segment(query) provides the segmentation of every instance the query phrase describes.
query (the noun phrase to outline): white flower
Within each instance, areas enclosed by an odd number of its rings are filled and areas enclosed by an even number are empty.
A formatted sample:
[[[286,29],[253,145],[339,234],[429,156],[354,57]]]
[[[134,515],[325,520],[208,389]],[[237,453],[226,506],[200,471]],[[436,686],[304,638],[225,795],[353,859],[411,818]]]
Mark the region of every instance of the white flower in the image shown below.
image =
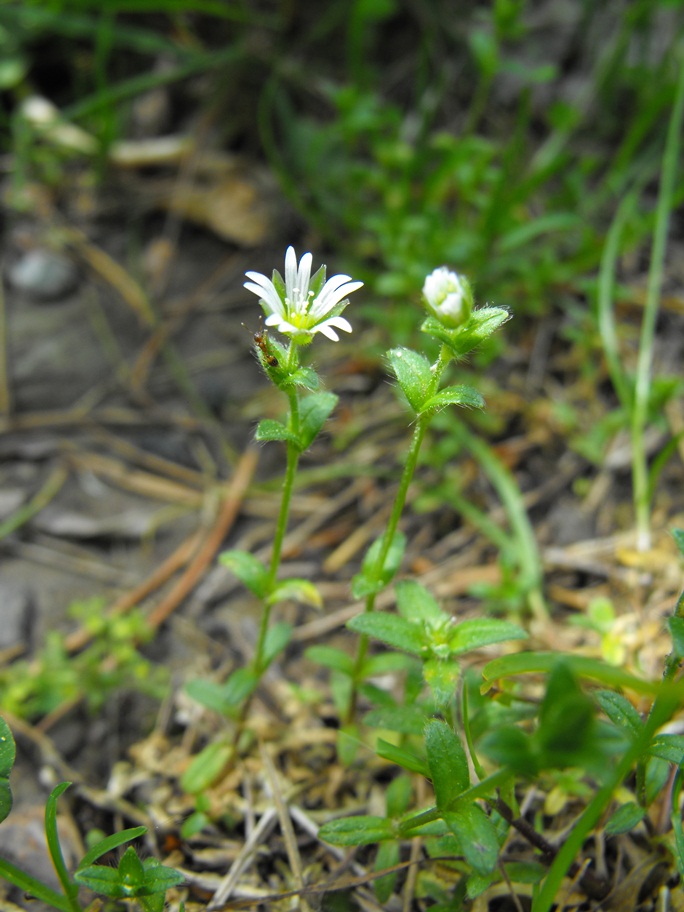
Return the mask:
[[[257,272],[247,272],[246,276],[252,281],[244,282],[244,287],[258,296],[266,315],[265,326],[275,326],[279,332],[290,336],[301,344],[310,342],[314,334],[320,332],[333,341],[340,340],[335,329],[352,332],[351,324],[340,315],[349,302],[347,296],[361,287],[363,283],[343,274],[333,276],[326,281],[324,265],[311,277],[312,254],[304,253],[298,265],[295,250],[291,245],[287,250],[285,260],[285,279],[274,269],[272,280]]]
[[[473,296],[470,284],[467,279],[444,266],[434,270],[426,279],[423,288],[423,294],[426,306],[433,316],[444,325],[451,328],[455,328],[463,324],[471,315],[473,303]]]

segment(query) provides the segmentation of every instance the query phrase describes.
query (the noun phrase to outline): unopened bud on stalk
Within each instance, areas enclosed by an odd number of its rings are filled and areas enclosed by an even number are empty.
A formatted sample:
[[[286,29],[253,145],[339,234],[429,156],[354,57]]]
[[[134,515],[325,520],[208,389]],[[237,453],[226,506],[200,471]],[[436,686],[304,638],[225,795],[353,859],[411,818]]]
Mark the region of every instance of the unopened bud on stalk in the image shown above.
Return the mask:
[[[429,312],[447,328],[457,328],[467,321],[471,314],[473,306],[473,295],[471,287],[466,277],[456,273],[443,266],[436,269],[426,278],[423,288],[424,303]]]

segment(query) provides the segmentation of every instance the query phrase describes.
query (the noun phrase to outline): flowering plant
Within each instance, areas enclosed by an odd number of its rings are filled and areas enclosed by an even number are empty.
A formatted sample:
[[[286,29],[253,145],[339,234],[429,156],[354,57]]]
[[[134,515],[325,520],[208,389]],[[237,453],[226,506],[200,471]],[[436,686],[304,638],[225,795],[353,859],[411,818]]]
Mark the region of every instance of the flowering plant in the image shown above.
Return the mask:
[[[301,257],[298,266],[294,248],[290,246],[287,250],[285,260],[285,280],[275,269],[271,279],[260,273],[250,271],[245,274],[251,280],[243,286],[257,295],[266,315],[265,326],[275,326],[280,333],[289,336],[300,345],[311,343],[314,334],[320,332],[332,341],[339,341],[336,329],[351,332],[352,326],[341,314],[349,302],[347,296],[362,287],[363,283],[343,274],[333,276],[326,281],[326,266],[322,267],[311,277],[312,254],[308,252]]]

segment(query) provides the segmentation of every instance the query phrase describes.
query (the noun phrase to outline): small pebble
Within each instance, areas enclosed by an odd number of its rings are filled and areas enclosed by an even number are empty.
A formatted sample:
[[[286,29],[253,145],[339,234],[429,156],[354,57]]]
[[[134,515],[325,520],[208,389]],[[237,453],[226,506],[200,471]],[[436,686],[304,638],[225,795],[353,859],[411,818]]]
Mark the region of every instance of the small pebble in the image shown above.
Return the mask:
[[[27,252],[7,271],[10,284],[37,301],[52,301],[65,296],[76,287],[78,280],[78,269],[72,260],[54,251],[38,248]]]

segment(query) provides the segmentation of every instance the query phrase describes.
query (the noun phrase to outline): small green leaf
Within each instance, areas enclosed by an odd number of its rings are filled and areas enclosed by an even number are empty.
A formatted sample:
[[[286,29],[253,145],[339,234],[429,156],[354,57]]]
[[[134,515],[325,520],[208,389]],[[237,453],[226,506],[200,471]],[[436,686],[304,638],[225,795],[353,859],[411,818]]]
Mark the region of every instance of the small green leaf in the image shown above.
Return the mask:
[[[99,858],[103,855],[124,844],[145,834],[148,829],[144,826],[132,827],[114,834],[100,841],[95,845],[86,853],[78,864],[77,871],[82,869],[91,865]]]
[[[643,730],[644,724],[639,713],[626,697],[614,691],[603,690],[595,693],[595,697],[599,705],[608,718],[631,736],[638,737]]]
[[[415,655],[421,655],[428,646],[429,641],[423,628],[401,617],[381,612],[370,612],[355,616],[347,624],[348,628],[358,633],[373,637],[391,646],[398,648]]]
[[[16,757],[16,745],[11,731],[4,719],[0,718],[0,777],[8,777],[14,765]]]
[[[442,658],[432,658],[425,661],[423,665],[423,673],[425,681],[429,686],[437,704],[441,707],[453,700],[455,691],[461,676],[461,669],[459,663],[454,660],[446,660]]]
[[[354,661],[350,655],[342,650],[337,648],[324,645],[316,645],[308,648],[305,652],[306,658],[325,667],[336,670],[348,676],[352,676],[354,669]]]
[[[631,830],[643,820],[646,814],[646,809],[641,807],[634,802],[628,802],[619,807],[615,813],[613,813],[606,824],[604,831],[606,835],[612,836],[622,834]]]
[[[459,738],[444,721],[435,720],[427,724],[425,732],[425,743],[428,763],[435,793],[437,807],[441,810],[449,810],[459,795],[470,785],[470,780],[467,757]]]
[[[234,744],[218,741],[209,744],[198,754],[194,758],[181,777],[180,783],[185,792],[189,794],[200,794],[212,785],[222,774],[233,757],[235,752]]]
[[[674,528],[672,532],[673,537],[681,555],[684,557],[684,529]]]
[[[287,378],[286,385],[298,386],[305,389],[312,391],[318,390],[320,383],[319,378],[315,371],[309,367],[300,367]]]
[[[684,736],[671,734],[661,734],[654,737],[649,747],[649,753],[654,756],[680,766],[684,763]]]
[[[300,447],[302,451],[306,450],[318,435],[337,403],[338,397],[333,393],[326,391],[310,394],[300,404]]]
[[[263,656],[264,663],[262,671],[269,667],[273,661],[286,647],[291,640],[292,632],[292,625],[285,622],[278,622],[270,627],[267,631],[264,643]]]
[[[487,875],[495,869],[498,860],[499,846],[496,829],[491,821],[477,805],[472,804],[456,811],[447,811],[442,813],[442,817],[451,831],[459,839],[465,859],[478,874]]]
[[[283,424],[275,419],[264,419],[259,422],[255,432],[255,440],[259,442],[280,441],[291,443],[300,448],[300,439]]]
[[[414,705],[402,706],[382,707],[371,710],[364,716],[363,721],[366,726],[378,729],[384,729],[407,735],[422,736],[428,718],[425,712],[419,707]]]
[[[471,387],[462,385],[444,388],[425,402],[422,407],[420,414],[433,413],[442,409],[450,405],[455,405],[468,408],[484,408],[486,402],[479,392]]]
[[[137,895],[137,891],[144,886],[145,874],[143,866],[133,846],[129,846],[121,857],[118,867],[118,871],[122,882],[131,896]]]
[[[6,819],[12,809],[13,799],[9,778],[16,756],[16,748],[12,732],[4,719],[0,718],[0,822]]]
[[[466,323],[456,329],[448,330],[433,317],[428,317],[422,325],[421,330],[435,337],[448,346],[454,355],[459,358],[471,351],[509,320],[511,315],[505,308],[485,306],[474,310]]]
[[[323,604],[321,596],[318,590],[314,584],[308,580],[296,578],[290,578],[277,583],[275,587],[268,597],[267,600],[269,604],[274,604],[285,601],[294,601],[299,603],[317,608],[322,608]]]
[[[380,592],[387,586],[399,570],[406,546],[406,539],[402,532],[396,531],[384,561],[383,567],[378,570],[377,564],[384,545],[384,538],[380,537],[370,546],[363,560],[361,572],[352,578],[352,594],[355,599],[360,599]]]
[[[243,584],[246,588],[259,598],[265,598],[268,591],[268,571],[258,558],[248,552],[237,550],[230,550],[220,554],[219,559],[220,563],[229,569]]]
[[[525,639],[528,635],[520,626],[507,621],[490,618],[476,618],[462,621],[451,629],[449,640],[450,654],[457,655],[479,649],[485,646],[501,642],[518,639]]]
[[[397,817],[406,813],[408,809],[413,791],[412,779],[408,775],[401,774],[393,779],[387,788],[386,793],[386,810],[388,817]]]
[[[430,623],[438,623],[449,617],[441,608],[430,592],[424,587],[414,580],[401,580],[396,585],[397,608],[401,616],[412,621],[424,621]]]
[[[0,858],[0,876],[27,895],[37,899],[60,912],[73,912],[74,906],[63,893],[58,893],[4,859]]]
[[[360,678],[367,679],[375,676],[379,676],[398,671],[409,671],[416,668],[416,659],[406,654],[394,652],[380,652],[367,658],[361,667]]]
[[[397,865],[400,859],[399,844],[396,840],[389,840],[381,843],[378,849],[373,868],[375,872]],[[384,907],[395,890],[398,872],[394,872],[374,879],[373,887],[377,901]]]
[[[94,892],[113,899],[129,898],[132,896],[125,884],[121,883],[121,876],[117,869],[101,865],[93,865],[77,872],[75,879],[79,884]]]
[[[638,678],[622,669],[599,660],[584,656],[566,655],[564,661],[576,675],[599,681],[607,686],[622,687],[640,693],[654,695],[658,690],[659,684]],[[485,666],[482,673],[485,686],[491,685],[495,680],[512,675],[549,672],[558,660],[558,652],[525,652],[512,655],[508,655],[490,662]]]
[[[537,772],[539,765],[529,738],[522,730],[512,725],[506,725],[489,732],[479,741],[479,750],[500,766],[509,768],[518,774],[526,778],[532,778]]]
[[[410,405],[417,414],[421,412],[433,381],[433,377],[429,361],[422,355],[410,349],[403,347],[398,347],[387,352],[387,356],[392,369],[397,379],[399,385]]]
[[[168,890],[182,883],[185,879],[184,875],[180,872],[168,866],[164,865],[156,858],[152,857],[148,857],[143,862],[145,873],[145,883],[143,892],[138,894],[139,896],[146,895],[152,895],[158,893],[164,893]]]
[[[325,841],[335,845],[351,846],[366,845],[394,838],[395,834],[392,822],[384,817],[365,815],[336,820],[325,824],[320,828],[318,836]]]
[[[241,708],[244,702],[256,688],[259,682],[259,676],[249,667],[241,667],[232,672],[223,686],[224,714],[233,715]],[[267,633],[266,642],[268,644],[271,631],[276,631],[271,635],[276,639],[279,635],[278,625],[274,625]]]
[[[379,738],[376,745],[376,751],[380,757],[384,758],[410,772],[414,772],[424,776],[426,778],[430,778],[429,768],[426,762],[415,754],[404,748],[398,747],[383,739]]]

